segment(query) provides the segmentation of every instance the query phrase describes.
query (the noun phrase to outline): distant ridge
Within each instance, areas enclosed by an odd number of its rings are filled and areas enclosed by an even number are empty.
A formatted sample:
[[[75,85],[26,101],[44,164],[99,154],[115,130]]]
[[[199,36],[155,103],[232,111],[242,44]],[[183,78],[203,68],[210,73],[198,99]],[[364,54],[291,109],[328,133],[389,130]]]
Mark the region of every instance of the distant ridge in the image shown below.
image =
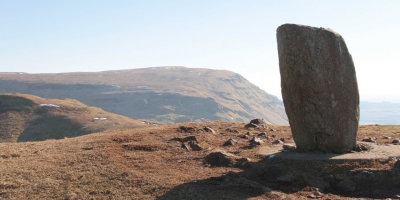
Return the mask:
[[[399,125],[400,123],[400,103],[386,102],[371,102],[361,101],[360,104],[360,112],[361,116],[360,120],[360,124],[369,124],[390,125]]]
[[[6,93],[15,92],[31,94],[48,98],[71,98],[76,99],[88,105],[99,107],[107,111],[131,117],[158,121],[168,123],[172,123],[217,120],[246,122],[253,118],[263,118],[273,124],[284,125],[288,124],[283,105],[278,98],[267,93],[248,81],[240,75],[227,70],[216,70],[197,68],[173,67],[154,67],[150,68],[96,72],[82,72],[47,74],[9,73],[0,73],[0,93]]]

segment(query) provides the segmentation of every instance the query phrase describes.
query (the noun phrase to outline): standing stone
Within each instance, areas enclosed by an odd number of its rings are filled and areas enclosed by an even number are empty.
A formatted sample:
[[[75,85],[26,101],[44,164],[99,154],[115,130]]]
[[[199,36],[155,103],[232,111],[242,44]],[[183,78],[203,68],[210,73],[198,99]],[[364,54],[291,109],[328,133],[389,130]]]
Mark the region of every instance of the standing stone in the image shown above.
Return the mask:
[[[359,96],[355,70],[351,56],[342,37],[338,34],[329,29],[312,27],[292,24],[284,24],[277,29],[277,35],[281,80],[282,94],[286,113],[288,117],[292,132],[298,151],[318,151],[339,153],[348,152],[356,145],[356,141],[359,119]]]

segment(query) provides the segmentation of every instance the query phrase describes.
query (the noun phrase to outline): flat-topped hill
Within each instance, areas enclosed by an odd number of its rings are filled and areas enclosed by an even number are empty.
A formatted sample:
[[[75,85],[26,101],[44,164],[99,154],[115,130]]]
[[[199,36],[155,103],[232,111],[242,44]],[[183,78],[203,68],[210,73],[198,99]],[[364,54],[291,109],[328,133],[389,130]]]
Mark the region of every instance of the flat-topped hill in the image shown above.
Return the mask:
[[[169,123],[189,122],[217,120],[246,122],[253,118],[264,118],[270,123],[284,125],[288,124],[283,105],[280,100],[257,87],[238,74],[229,71],[194,68],[176,67],[155,67],[138,69],[97,72],[44,74],[12,73],[0,73],[0,92],[6,93],[15,92],[31,94],[48,98],[73,98],[91,106],[99,107],[107,111],[131,117],[152,120]]]

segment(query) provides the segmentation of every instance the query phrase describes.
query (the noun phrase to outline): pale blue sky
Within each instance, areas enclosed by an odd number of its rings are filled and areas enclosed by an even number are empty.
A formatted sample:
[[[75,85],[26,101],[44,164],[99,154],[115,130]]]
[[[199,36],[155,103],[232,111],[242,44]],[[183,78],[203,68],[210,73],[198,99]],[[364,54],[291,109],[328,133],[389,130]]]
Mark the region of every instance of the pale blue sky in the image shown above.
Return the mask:
[[[266,91],[280,97],[280,82],[276,38],[276,28],[283,23],[297,23],[320,27],[328,27],[343,35],[355,62],[361,96],[361,100],[378,101],[400,101],[400,80],[399,76],[400,60],[400,1],[334,0],[299,0],[295,1],[275,0],[117,0],[70,0],[66,1],[44,0],[0,0],[0,72],[27,72],[36,73],[110,70],[162,66],[176,66],[201,67],[230,70],[239,73]]]

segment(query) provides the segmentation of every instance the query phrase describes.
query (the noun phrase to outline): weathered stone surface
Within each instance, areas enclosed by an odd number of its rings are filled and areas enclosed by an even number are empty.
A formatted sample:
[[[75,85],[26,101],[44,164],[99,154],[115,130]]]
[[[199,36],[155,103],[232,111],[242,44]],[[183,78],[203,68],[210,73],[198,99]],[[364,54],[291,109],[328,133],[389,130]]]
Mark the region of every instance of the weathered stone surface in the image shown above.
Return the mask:
[[[280,140],[276,140],[271,143],[273,144],[283,144],[284,142],[283,141],[279,139]]]
[[[360,152],[366,151],[370,151],[372,148],[372,146],[365,143],[357,143],[353,149],[353,151]]]
[[[190,148],[194,151],[200,151],[204,148],[202,147],[198,144],[198,143],[191,141],[189,143]]]
[[[248,124],[247,125],[246,123],[245,128],[249,129],[252,128],[256,128],[260,127],[256,124],[250,123]]]
[[[235,166],[241,168],[250,168],[251,166],[250,162],[252,161],[248,158],[240,158],[236,160],[236,162]]]
[[[211,132],[212,134],[216,134],[216,133],[212,128],[208,127],[204,127],[203,130],[207,132]]]
[[[188,146],[184,143],[181,144],[181,148],[182,148],[187,151],[189,151],[189,150]]]
[[[267,124],[265,120],[260,118],[258,118],[251,120],[250,123],[258,125],[265,124]]]
[[[291,24],[284,24],[277,29],[277,34],[282,93],[286,113],[287,113],[292,132],[298,151],[312,151],[317,150],[327,152],[333,152],[337,153],[348,152],[355,146],[359,119],[359,95],[354,65],[343,38],[338,34],[328,29]]]
[[[212,166],[221,166],[232,167],[236,161],[236,160],[238,157],[230,153],[228,153],[224,151],[214,151],[216,152],[212,152],[205,157],[205,161]]]
[[[267,137],[268,136],[266,132],[262,132],[257,135],[259,137]]]
[[[196,137],[197,136],[188,136],[184,138],[183,137],[182,142],[186,142],[191,141],[198,142],[198,141]]]
[[[232,138],[229,139],[225,142],[223,146],[232,146],[238,143],[238,141],[234,139],[230,139]]]
[[[284,151],[295,151],[296,150],[296,146],[295,146],[291,144],[284,144],[282,147]]]
[[[262,145],[260,144],[264,143],[262,139],[261,141],[261,139],[257,137],[253,137],[250,141],[250,145],[256,146],[257,145]]]
[[[376,138],[374,137],[369,137],[365,138],[361,141],[366,142],[376,143]]]

